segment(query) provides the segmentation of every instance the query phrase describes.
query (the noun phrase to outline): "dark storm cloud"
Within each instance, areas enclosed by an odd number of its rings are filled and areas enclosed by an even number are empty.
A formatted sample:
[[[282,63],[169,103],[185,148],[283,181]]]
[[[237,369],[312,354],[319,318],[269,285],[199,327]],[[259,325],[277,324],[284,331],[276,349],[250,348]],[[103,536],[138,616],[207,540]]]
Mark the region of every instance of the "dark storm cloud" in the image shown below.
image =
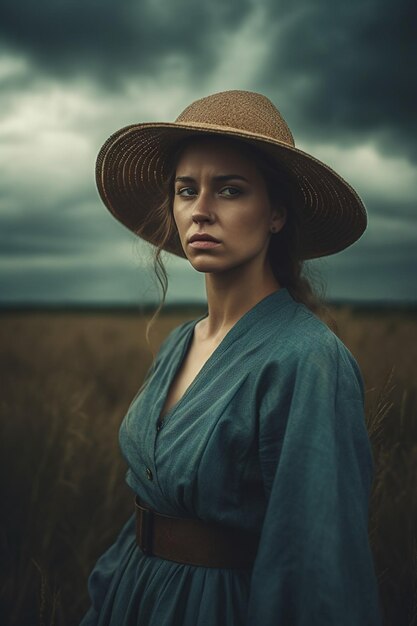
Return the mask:
[[[20,262],[25,261],[29,268],[31,259],[46,258],[51,260],[51,270],[55,261],[72,258],[76,264],[78,259],[104,259],[111,264],[119,261],[126,264],[126,259],[146,262],[149,256],[146,249],[142,249],[137,238],[119,223],[118,225],[108,212],[103,210],[101,204],[93,197],[88,196],[82,200],[83,210],[78,210],[76,198],[71,208],[70,201],[60,201],[59,210],[52,211],[32,199],[28,209],[24,212],[15,214],[9,213],[0,213],[0,260],[14,258]],[[124,247],[124,252],[119,259],[120,252]]]
[[[417,160],[414,87],[416,71],[417,47],[414,26],[417,21],[417,5],[409,0],[354,0],[342,3],[331,0],[303,0],[295,3],[288,0],[267,0],[256,5],[248,0],[228,4],[220,0],[204,3],[187,0],[149,0],[140,2],[129,0],[117,4],[109,1],[78,0],[66,3],[50,0],[40,3],[3,0],[0,10],[0,42],[10,50],[24,55],[39,68],[60,78],[87,75],[105,88],[120,86],[119,81],[143,75],[154,76],[166,62],[185,69],[197,84],[204,84],[204,78],[221,56],[220,39],[238,32],[246,18],[261,7],[265,14],[265,36],[268,42],[268,59],[258,70],[254,88],[270,95],[290,120],[297,136],[326,142],[336,140],[348,143],[372,140],[377,142],[380,149],[405,154]],[[232,88],[239,88],[229,76]]]
[[[366,140],[371,135],[380,148],[389,152],[394,149],[417,159],[415,77],[417,70],[417,40],[414,27],[417,22],[417,4],[409,0],[401,0],[395,3],[389,0],[373,0],[342,2],[319,0],[291,3],[287,0],[270,4],[270,17],[276,33],[271,42],[269,63],[259,77],[259,86],[270,84],[272,93],[290,95],[291,115],[304,135],[326,143],[332,137],[348,143]]]
[[[300,134],[325,141],[335,137],[349,142],[372,135],[383,149],[401,151],[417,159],[417,129],[414,92],[417,52],[417,41],[414,30],[417,19],[417,5],[410,0],[353,0],[349,3],[330,0],[303,0],[295,3],[288,0],[267,0],[256,5],[249,0],[240,1],[239,5],[216,0],[206,4],[189,0],[142,0],[125,0],[117,4],[109,0],[77,0],[67,3],[50,0],[40,3],[3,0],[0,10],[0,42],[11,50],[24,55],[46,72],[60,77],[86,75],[109,88],[130,77],[155,74],[164,62],[174,62],[187,68],[197,81],[204,81],[204,76],[221,56],[219,36],[232,36],[256,7],[265,11],[265,35],[270,43],[267,62],[258,69],[255,89],[269,93],[278,104],[283,102],[284,110]]]
[[[0,41],[12,50],[27,55],[31,61],[47,72],[63,77],[86,74],[102,81],[108,86],[118,84],[119,80],[136,73],[152,75],[166,57],[174,55],[196,71],[203,70],[215,54],[212,38],[223,28],[230,32],[238,29],[250,7],[250,2],[243,0],[239,5],[239,9],[220,0],[204,3],[187,0],[161,1],[149,0],[145,1],[123,0],[116,4],[111,0],[76,0],[68,3],[49,0],[39,3],[29,1],[17,3],[12,0],[3,0],[0,10]]]
[[[151,302],[157,299],[157,293],[149,273],[139,272],[138,268],[130,267],[123,267],[123,271],[117,264],[102,264],[92,268],[84,262],[77,265],[72,264],[66,267],[53,265],[42,268],[35,267],[29,268],[16,266],[13,271],[13,280],[0,269],[0,307],[8,303],[35,303],[35,304],[56,302],[63,303],[101,303],[118,302],[136,304],[140,302]]]
[[[321,276],[325,277],[329,295],[336,299],[359,301],[395,301],[415,303],[416,299],[416,289],[415,270],[417,258],[415,242],[410,240],[392,242],[387,238],[381,242],[379,236],[362,245],[360,241],[344,252],[313,262],[318,268]]]
[[[392,199],[388,200],[384,200],[378,199],[378,201],[373,203],[370,210],[372,213],[369,218],[372,221],[374,214],[377,215],[390,218],[396,218],[404,224],[409,224],[410,232],[413,232],[416,218],[416,200],[403,200],[399,202]]]
[[[16,255],[20,257],[31,257],[38,254],[57,255],[70,253],[76,255],[91,247],[91,243],[94,239],[94,226],[103,226],[103,221],[94,222],[90,219],[81,220],[75,220],[71,214],[46,212],[36,210],[32,207],[30,214],[30,220],[33,224],[32,229],[28,227],[29,215],[0,215],[0,245],[1,255]]]

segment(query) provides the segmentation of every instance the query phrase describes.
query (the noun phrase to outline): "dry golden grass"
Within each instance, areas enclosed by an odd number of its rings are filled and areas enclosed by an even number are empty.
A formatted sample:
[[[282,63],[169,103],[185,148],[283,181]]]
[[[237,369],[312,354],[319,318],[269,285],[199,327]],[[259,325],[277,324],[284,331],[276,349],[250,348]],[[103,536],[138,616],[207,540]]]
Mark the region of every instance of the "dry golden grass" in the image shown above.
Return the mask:
[[[88,604],[86,579],[96,558],[113,540],[132,509],[132,496],[124,482],[125,467],[118,448],[118,428],[128,406],[148,369],[152,356],[144,340],[145,320],[136,314],[36,313],[3,313],[0,318],[1,436],[2,525],[0,531],[2,574],[0,623],[15,626],[76,625]],[[417,417],[416,413],[417,325],[415,316],[398,313],[358,313],[346,307],[331,310],[338,324],[338,334],[357,358],[365,378],[367,422],[375,456],[376,470],[370,513],[370,537],[376,565],[387,626],[415,626],[417,622]],[[200,312],[161,316],[154,336],[155,350],[168,331],[184,320],[195,318]]]

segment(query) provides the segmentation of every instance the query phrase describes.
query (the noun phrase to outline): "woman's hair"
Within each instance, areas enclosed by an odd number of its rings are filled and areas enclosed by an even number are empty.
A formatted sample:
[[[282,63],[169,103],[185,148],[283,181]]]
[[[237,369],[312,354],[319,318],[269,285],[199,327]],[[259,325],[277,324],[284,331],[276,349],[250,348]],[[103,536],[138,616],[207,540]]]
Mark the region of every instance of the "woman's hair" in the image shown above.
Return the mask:
[[[317,272],[312,273],[311,267],[307,270],[301,257],[300,236],[300,220],[295,201],[292,199],[290,178],[280,167],[271,156],[262,150],[240,139],[226,138],[232,143],[236,144],[240,152],[244,151],[248,157],[254,160],[265,182],[271,205],[277,207],[286,207],[286,218],[283,228],[277,233],[272,233],[267,255],[274,276],[282,287],[286,287],[295,300],[302,303],[337,333],[337,326],[327,307],[325,300],[325,289],[321,278]],[[168,285],[168,278],[162,257],[163,250],[167,243],[181,245],[173,215],[174,185],[176,166],[183,151],[191,143],[201,136],[195,136],[180,142],[171,157],[165,184],[165,197],[163,201],[149,217],[153,224],[158,223],[158,228],[153,239],[156,243],[153,252],[153,268],[162,291],[162,297],[158,306],[147,327],[146,337],[149,342],[149,332],[164,304]],[[140,236],[149,223],[145,222],[136,233]],[[219,135],[205,135],[200,138],[219,137]]]

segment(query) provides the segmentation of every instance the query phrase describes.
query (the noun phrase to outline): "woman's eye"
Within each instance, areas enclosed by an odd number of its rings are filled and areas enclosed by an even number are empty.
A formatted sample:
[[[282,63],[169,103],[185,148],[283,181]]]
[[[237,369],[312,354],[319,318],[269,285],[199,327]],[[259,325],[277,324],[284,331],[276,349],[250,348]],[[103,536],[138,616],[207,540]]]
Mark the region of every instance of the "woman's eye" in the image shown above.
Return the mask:
[[[180,196],[184,196],[187,197],[191,196],[195,194],[195,190],[192,188],[190,187],[186,187],[188,188],[181,188],[177,189],[176,194]]]
[[[228,197],[236,196],[240,194],[241,193],[239,189],[234,187],[226,187],[222,189],[220,193]]]

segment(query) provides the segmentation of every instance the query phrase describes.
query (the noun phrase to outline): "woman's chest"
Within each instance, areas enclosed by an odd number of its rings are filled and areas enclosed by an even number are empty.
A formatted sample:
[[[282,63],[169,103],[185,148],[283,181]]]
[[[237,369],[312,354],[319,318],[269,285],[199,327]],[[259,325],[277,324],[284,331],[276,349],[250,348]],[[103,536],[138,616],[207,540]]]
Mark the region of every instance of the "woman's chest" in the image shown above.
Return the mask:
[[[204,344],[194,339],[190,347],[178,369],[171,380],[163,402],[160,418],[163,419],[180,400],[191,386],[206,363],[207,363],[217,347],[218,343]]]
[[[160,411],[159,393],[165,389],[160,376],[156,376],[151,380],[147,389],[131,406],[121,428],[120,437],[121,448],[130,467],[131,485],[149,503],[157,503],[156,497],[163,497],[165,503],[170,502],[173,508],[165,509],[167,514],[174,509],[201,513],[216,500],[227,501],[232,508],[241,507],[242,489],[248,496],[252,491],[251,485],[256,482],[260,498],[258,471],[253,476],[253,463],[257,463],[257,404],[250,373],[242,368],[238,369],[235,364],[225,367],[210,367],[210,375],[199,377],[171,411],[163,419],[159,419]],[[178,378],[183,381],[188,381],[187,377]]]

